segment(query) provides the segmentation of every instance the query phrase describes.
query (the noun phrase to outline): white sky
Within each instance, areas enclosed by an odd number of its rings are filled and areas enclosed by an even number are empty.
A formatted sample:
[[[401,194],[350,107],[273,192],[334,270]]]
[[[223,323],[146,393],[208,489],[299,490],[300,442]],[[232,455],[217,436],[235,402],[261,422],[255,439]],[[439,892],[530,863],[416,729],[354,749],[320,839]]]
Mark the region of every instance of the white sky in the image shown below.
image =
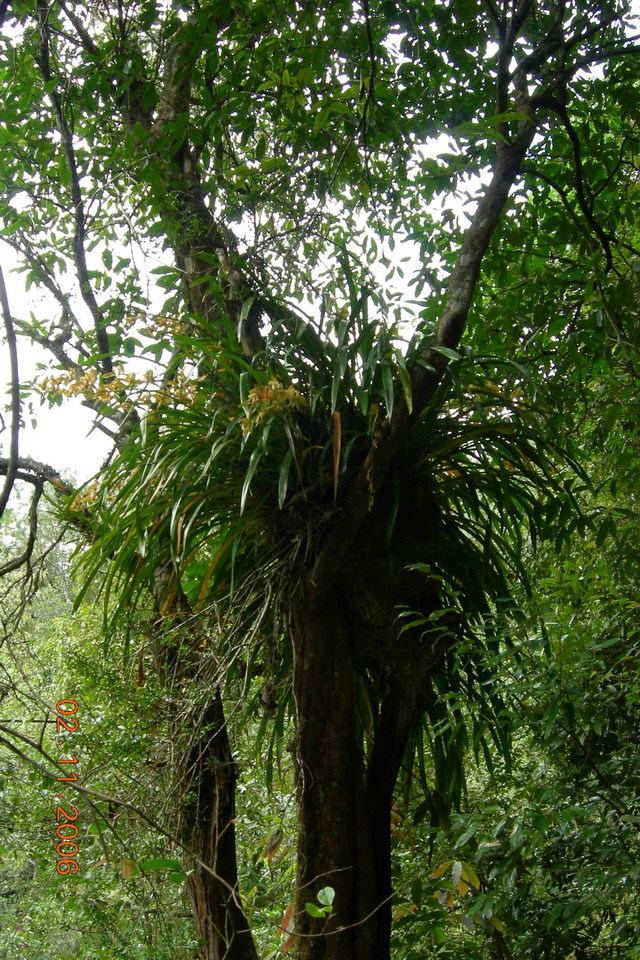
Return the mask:
[[[93,475],[100,467],[110,448],[109,438],[93,428],[93,413],[82,406],[79,400],[65,398],[61,406],[50,409],[47,403],[40,405],[39,398],[35,397],[23,405],[24,428],[20,431],[19,454],[47,464],[71,479],[73,475],[80,483]],[[25,291],[21,275],[11,272],[17,266],[13,251],[4,244],[0,244],[0,256],[12,317],[28,319],[30,310],[42,318],[43,303],[34,293]],[[39,361],[49,362],[51,358],[38,348],[29,346],[25,338],[20,337],[18,341],[20,382],[29,382],[37,374],[36,365]],[[0,380],[4,394],[0,406],[4,407],[8,400],[9,369],[6,346],[3,341],[0,345]],[[0,455],[7,456],[10,430],[9,413],[4,413],[5,429],[0,435]]]

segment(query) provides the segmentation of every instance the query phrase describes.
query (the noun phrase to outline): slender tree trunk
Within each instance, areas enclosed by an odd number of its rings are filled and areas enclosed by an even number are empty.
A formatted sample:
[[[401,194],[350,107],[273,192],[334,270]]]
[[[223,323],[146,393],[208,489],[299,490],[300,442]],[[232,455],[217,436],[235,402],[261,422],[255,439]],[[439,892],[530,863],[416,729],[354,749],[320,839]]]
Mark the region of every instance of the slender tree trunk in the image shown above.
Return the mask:
[[[416,719],[416,700],[408,683],[398,683],[397,679],[389,682],[389,687],[382,701],[366,776],[366,790],[371,822],[371,832],[376,882],[376,900],[380,907],[376,941],[370,956],[371,960],[387,960],[390,955],[392,879],[391,874],[391,839],[390,818],[394,790],[404,755],[410,731]]]
[[[187,601],[170,564],[156,568],[154,592],[158,613],[162,617],[170,613],[184,618],[180,644],[160,642],[156,648],[158,664],[164,681],[202,691],[204,696],[173,716],[171,723],[171,739],[179,751],[176,782],[175,819],[179,838],[192,856],[191,871],[187,881],[196,930],[201,946],[199,957],[203,960],[258,960],[257,951],[239,898],[235,834],[236,765],[231,749],[220,688],[207,677],[199,650],[201,636]]]
[[[494,930],[489,945],[489,953],[491,960],[512,960],[512,956],[509,950],[505,939],[502,933],[498,930]]]
[[[207,960],[257,960],[257,952],[239,899],[235,839],[235,800],[236,770],[227,731],[220,692],[217,687],[205,709],[194,714],[193,735],[183,760],[182,787],[184,799],[180,813],[181,839],[194,855],[194,870],[187,882],[197,933],[202,943],[200,957]]]

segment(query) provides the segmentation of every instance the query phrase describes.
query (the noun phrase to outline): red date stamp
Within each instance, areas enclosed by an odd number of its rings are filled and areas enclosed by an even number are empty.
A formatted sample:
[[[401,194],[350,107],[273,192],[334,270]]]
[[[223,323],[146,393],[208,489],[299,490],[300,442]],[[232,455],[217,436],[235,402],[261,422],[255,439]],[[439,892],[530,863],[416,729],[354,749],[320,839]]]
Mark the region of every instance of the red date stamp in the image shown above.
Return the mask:
[[[57,873],[63,876],[76,874],[80,868],[77,859],[79,848],[77,841],[78,829],[74,821],[78,818],[79,812],[75,806],[68,804],[71,812],[67,812],[66,808],[60,805],[56,806],[56,820],[58,824],[55,832],[59,842],[55,848],[59,858],[56,865]],[[56,721],[56,732],[61,735],[65,731],[69,733],[75,733],[79,727],[79,721],[75,715],[78,710],[78,703],[71,699],[62,699],[56,705],[56,710],[58,714]],[[68,775],[56,778],[58,782],[76,782],[79,778],[71,766],[65,769]],[[75,764],[79,761],[74,754],[68,758],[57,760],[58,764]],[[62,745],[63,740],[57,740],[58,746]],[[57,799],[63,799],[63,795],[59,794]]]

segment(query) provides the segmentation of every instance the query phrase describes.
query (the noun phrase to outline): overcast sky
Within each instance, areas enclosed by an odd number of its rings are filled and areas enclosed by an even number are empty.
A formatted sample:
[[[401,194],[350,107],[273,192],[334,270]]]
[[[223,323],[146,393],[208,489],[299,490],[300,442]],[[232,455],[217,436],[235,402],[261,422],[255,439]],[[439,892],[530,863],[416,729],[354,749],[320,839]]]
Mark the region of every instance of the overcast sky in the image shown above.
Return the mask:
[[[29,457],[47,464],[66,475],[72,474],[81,482],[93,475],[100,467],[110,448],[109,440],[104,434],[92,429],[93,415],[74,399],[64,399],[62,406],[49,409],[48,404],[40,405],[39,398],[35,397],[23,405],[24,427],[20,434],[19,451],[21,457]],[[40,320],[48,316],[47,307],[35,292],[26,292],[21,276],[12,272],[16,264],[12,249],[0,243],[0,257],[12,316],[27,320],[31,309]],[[44,351],[30,346],[25,338],[18,338],[20,383],[30,382],[37,373],[37,362],[51,361]],[[0,404],[0,410],[9,403],[8,389],[9,373],[6,344],[0,344],[0,382],[3,395]],[[0,435],[0,455],[8,456],[10,421],[10,414],[4,413],[5,428]]]

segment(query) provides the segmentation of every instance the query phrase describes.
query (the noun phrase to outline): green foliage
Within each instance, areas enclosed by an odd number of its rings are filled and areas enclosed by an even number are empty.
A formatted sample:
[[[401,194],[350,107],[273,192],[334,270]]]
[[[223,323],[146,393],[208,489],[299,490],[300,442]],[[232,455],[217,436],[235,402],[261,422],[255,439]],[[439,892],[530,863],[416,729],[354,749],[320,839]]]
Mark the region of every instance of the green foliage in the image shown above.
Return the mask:
[[[46,823],[48,798],[41,773],[30,772],[21,798],[11,788],[1,802],[15,814],[14,840],[2,865],[11,958],[25,951],[24,928],[40,930],[32,955],[171,957],[195,949],[181,897],[192,868],[149,810],[175,789],[170,777],[183,744],[197,741],[203,709],[222,691],[241,771],[242,808],[237,825],[243,905],[264,951],[290,950],[294,875],[294,774],[289,756],[307,722],[291,690],[302,651],[292,628],[302,603],[337,571],[333,592],[320,598],[344,612],[362,765],[372,760],[392,688],[398,717],[413,695],[391,813],[395,952],[408,960],[425,956],[596,960],[606,948],[634,957],[637,922],[637,620],[638,86],[622,3],[519,4],[513,11],[475,0],[441,3],[145,2],[129,5],[13,3],[0,54],[3,103],[0,234],[20,258],[25,285],[45,297],[17,330],[46,353],[49,378],[35,388],[45,403],[79,395],[116,444],[97,481],[57,497],[58,516],[85,536],[74,581],[67,568],[67,546],[9,579],[3,636],[28,612],[11,644],[9,704],[19,718],[76,692],[86,722],[73,740],[93,790],[127,798],[119,814],[106,799],[87,799],[82,815],[83,877],[45,886],[23,871],[28,816]],[[328,875],[299,907],[328,930],[348,907]],[[179,794],[182,816],[200,803],[197,785]],[[14,556],[26,539],[11,525],[2,546]],[[48,849],[43,828],[28,859],[40,864]],[[61,930],[59,914],[69,889],[69,925]],[[28,481],[46,482],[27,461]]]

